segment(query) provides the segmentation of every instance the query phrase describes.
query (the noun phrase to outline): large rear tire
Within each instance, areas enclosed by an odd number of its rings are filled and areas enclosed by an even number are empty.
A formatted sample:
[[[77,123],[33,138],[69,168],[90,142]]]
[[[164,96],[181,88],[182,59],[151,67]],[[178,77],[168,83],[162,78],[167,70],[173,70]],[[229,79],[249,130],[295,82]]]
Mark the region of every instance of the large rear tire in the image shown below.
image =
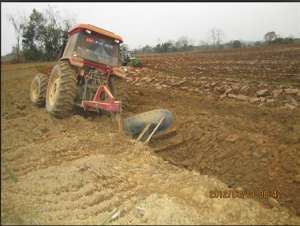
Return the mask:
[[[48,76],[44,74],[40,73],[36,75],[32,81],[30,89],[30,98],[32,103],[36,106],[40,107],[44,107],[45,105],[46,94],[48,81]]]
[[[72,112],[76,95],[77,88],[76,85],[76,72],[67,61],[60,61],[59,64],[54,67],[51,72],[48,84],[46,96],[46,109],[49,113],[58,118],[68,117]]]
[[[128,82],[124,79],[113,76],[110,80],[108,85],[111,92],[115,98],[117,100],[121,101],[122,105],[122,111],[126,110],[128,108],[129,104],[128,86]]]

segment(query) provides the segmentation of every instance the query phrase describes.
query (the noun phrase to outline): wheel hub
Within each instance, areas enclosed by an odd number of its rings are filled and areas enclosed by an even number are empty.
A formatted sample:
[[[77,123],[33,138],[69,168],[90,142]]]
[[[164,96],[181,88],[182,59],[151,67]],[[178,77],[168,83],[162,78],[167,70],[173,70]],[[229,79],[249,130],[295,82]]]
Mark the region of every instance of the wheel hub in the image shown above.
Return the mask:
[[[39,89],[38,82],[36,79],[32,84],[31,91],[31,93],[33,100],[36,100],[38,96]]]
[[[55,102],[57,95],[57,93],[59,85],[59,80],[57,77],[53,82],[49,90],[49,99],[48,97],[50,105],[53,105]]]

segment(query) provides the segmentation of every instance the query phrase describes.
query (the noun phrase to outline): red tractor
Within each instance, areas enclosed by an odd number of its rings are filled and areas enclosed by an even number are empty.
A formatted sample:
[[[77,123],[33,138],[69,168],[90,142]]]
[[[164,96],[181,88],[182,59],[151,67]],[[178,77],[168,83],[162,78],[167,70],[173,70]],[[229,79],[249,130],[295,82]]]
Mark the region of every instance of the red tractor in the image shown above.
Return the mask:
[[[79,24],[68,31],[68,40],[65,46],[63,54],[58,63],[50,70],[49,74],[40,73],[35,76],[31,84],[30,97],[34,105],[42,107],[46,105],[46,111],[58,118],[66,117],[71,114],[74,106],[78,106],[87,111],[97,111],[104,110],[110,112],[116,113],[121,111],[121,101],[114,98],[114,96],[118,91],[115,86],[117,80],[122,80],[119,78],[125,78],[125,75],[120,68],[120,45],[123,41],[121,37],[111,32],[88,24]]]

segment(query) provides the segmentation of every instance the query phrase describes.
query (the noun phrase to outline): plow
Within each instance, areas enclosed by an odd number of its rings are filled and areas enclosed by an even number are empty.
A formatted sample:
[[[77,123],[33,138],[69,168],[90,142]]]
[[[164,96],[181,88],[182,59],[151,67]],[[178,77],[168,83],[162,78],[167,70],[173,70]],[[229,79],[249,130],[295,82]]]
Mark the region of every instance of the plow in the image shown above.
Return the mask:
[[[64,118],[71,115],[75,107],[79,107],[85,111],[108,112],[115,116],[120,131],[147,144],[154,134],[164,132],[172,124],[172,113],[165,109],[158,109],[129,117],[130,118],[122,119],[122,111],[127,107],[127,96],[126,89],[122,89],[116,85],[121,83],[125,84],[128,79],[125,72],[121,69],[120,50],[120,45],[123,41],[122,37],[112,32],[87,24],[79,24],[69,30],[68,35],[68,40],[63,48],[62,54],[56,64],[51,68],[41,70],[34,78],[31,84],[30,91],[30,99],[35,106],[41,107],[45,107],[48,113],[57,118]]]

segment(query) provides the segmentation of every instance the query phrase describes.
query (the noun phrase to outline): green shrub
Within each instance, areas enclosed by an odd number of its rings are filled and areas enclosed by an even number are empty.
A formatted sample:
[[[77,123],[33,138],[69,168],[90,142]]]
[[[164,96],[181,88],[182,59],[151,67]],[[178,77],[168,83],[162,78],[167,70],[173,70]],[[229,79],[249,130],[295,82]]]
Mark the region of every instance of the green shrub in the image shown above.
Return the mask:
[[[133,58],[135,59],[131,59],[129,63],[130,66],[135,67],[142,67],[143,66],[141,62],[142,61],[137,60],[139,59]]]

